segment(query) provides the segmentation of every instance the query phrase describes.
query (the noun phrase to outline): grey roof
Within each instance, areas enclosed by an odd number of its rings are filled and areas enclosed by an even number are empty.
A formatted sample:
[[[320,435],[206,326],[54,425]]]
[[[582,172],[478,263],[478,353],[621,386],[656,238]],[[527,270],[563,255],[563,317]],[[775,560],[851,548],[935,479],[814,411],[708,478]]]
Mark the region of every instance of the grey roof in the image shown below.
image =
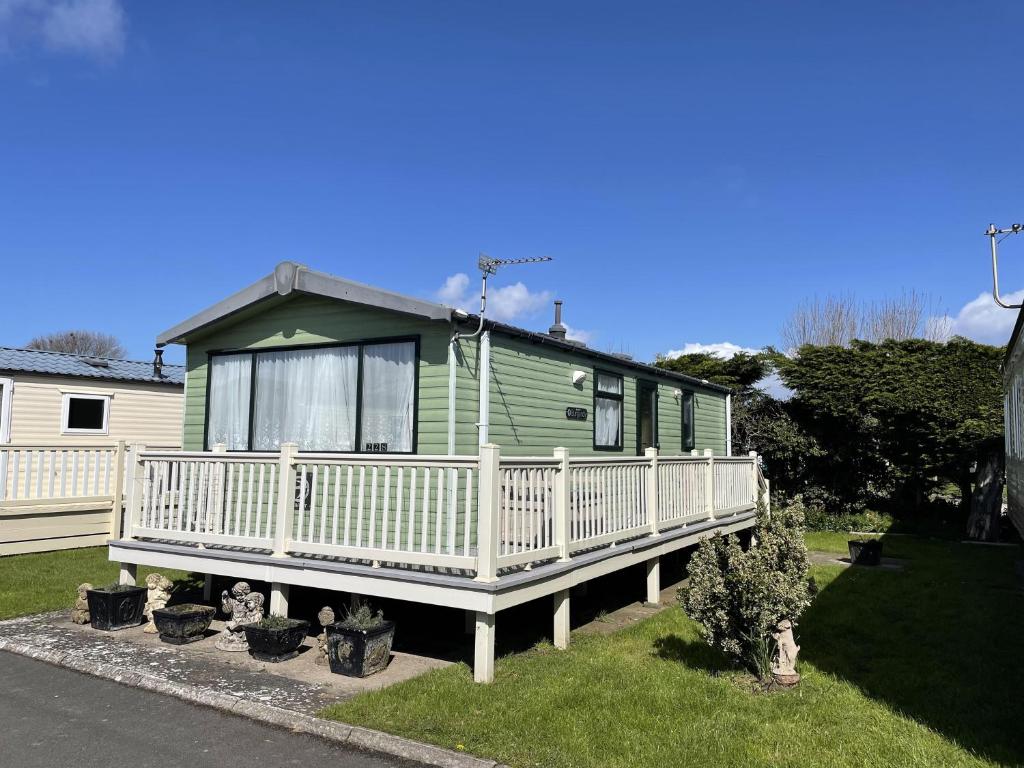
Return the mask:
[[[206,309],[159,335],[156,342],[160,345],[184,341],[188,335],[235,313],[263,299],[276,295],[284,296],[294,292],[323,296],[435,320],[450,321],[452,309],[443,305],[406,296],[310,269],[294,262],[286,261],[278,264],[273,273]]]
[[[5,347],[0,347],[0,372],[27,372],[108,380],[147,382],[183,385],[185,369],[182,365],[163,364],[161,377],[154,376],[152,362],[89,357],[65,353]]]
[[[449,322],[454,318],[462,325],[472,328],[479,324],[478,316],[459,312],[448,306],[403,295],[313,270],[294,262],[286,261],[278,264],[273,273],[157,336],[157,345],[186,342],[189,336],[264,299],[296,293],[312,294],[394,311],[433,320]],[[605,361],[620,367],[630,368],[712,390],[728,393],[730,388],[611,354],[598,351],[570,341],[560,340],[547,335],[486,319],[483,326],[508,335],[517,336],[583,356]]]

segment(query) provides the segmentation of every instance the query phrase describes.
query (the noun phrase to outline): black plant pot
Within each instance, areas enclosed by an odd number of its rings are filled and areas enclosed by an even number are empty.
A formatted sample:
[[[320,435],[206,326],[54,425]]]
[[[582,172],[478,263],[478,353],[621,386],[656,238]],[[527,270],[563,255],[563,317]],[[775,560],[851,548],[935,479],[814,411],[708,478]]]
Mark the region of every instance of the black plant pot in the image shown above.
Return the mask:
[[[87,591],[87,600],[89,609],[91,626],[95,629],[111,631],[138,626],[145,621],[144,608],[147,591],[145,587],[122,586],[124,587],[91,589]]]
[[[869,540],[852,540],[848,541],[849,553],[851,562],[860,565],[866,565],[875,566],[880,565],[882,552],[882,541],[875,539]]]
[[[196,604],[182,604],[153,610],[153,620],[159,633],[160,640],[167,643],[179,645],[190,643],[203,639],[217,611],[214,607]]]
[[[307,634],[309,622],[302,620],[273,618],[274,624],[287,622],[286,626],[266,626],[263,620],[243,627],[249,647],[250,656],[258,660],[276,663],[296,657]]]
[[[365,677],[385,669],[389,663],[395,628],[394,622],[386,621],[379,627],[368,630],[347,629],[337,623],[326,626],[328,661],[332,672],[354,677]]]

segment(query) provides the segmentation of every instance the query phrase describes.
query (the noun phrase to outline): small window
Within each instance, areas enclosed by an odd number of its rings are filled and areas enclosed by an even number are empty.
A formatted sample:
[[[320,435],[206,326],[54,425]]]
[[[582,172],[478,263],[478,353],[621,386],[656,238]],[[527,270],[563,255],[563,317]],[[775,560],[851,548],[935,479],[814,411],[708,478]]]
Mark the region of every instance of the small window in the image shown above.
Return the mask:
[[[594,448],[600,450],[621,450],[623,445],[622,441],[623,425],[623,379],[620,375],[595,371],[594,408],[595,412],[594,425]]]
[[[682,449],[689,452],[695,448],[694,411],[694,393],[689,391],[684,391],[682,398]]]
[[[109,405],[109,395],[65,394],[63,399],[62,420],[62,433],[67,434],[87,433],[92,434],[107,434]]]

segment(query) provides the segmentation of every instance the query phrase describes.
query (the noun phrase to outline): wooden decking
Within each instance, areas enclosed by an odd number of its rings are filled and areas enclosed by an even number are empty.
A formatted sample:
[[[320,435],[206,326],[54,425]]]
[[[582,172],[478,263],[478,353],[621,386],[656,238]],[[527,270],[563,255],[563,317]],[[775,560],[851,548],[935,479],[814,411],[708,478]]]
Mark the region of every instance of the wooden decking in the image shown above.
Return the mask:
[[[718,530],[732,532],[753,526],[758,500],[767,499],[767,486],[755,457],[661,456],[652,450],[642,457],[571,457],[561,448],[548,457],[502,459],[498,446],[483,446],[479,456],[425,456],[302,454],[285,444],[279,454],[229,454],[222,452],[132,452],[124,538],[110,542],[110,559],[122,563],[122,579],[132,581],[138,563],[271,583],[271,612],[287,614],[289,586],[295,585],[460,608],[476,615],[476,679],[489,682],[493,675],[495,614],[520,603],[554,595],[554,644],[567,646],[569,591],[572,586],[642,562],[647,564],[648,595],[660,592],[660,556],[689,546]]]

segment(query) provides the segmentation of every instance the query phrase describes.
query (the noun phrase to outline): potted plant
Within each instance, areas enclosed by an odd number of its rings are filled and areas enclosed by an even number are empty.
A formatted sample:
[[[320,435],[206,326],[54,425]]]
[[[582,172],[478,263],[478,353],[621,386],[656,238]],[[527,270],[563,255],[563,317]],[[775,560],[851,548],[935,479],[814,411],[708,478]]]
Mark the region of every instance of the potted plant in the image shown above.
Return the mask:
[[[255,623],[247,624],[243,627],[251,656],[258,660],[276,663],[296,657],[306,636],[309,625],[308,621],[276,616],[268,616]]]
[[[94,629],[110,631],[138,626],[145,621],[144,608],[147,591],[145,587],[117,584],[104,587],[93,588],[86,591],[91,625]]]
[[[882,542],[878,539],[870,539],[866,540],[852,540],[848,541],[849,554],[851,563],[874,566],[880,565],[882,552]]]
[[[389,662],[395,627],[393,622],[384,620],[382,611],[375,612],[367,603],[357,602],[352,609],[347,609],[345,618],[326,627],[328,662],[333,673],[356,677],[365,677],[385,669]]]
[[[157,608],[152,611],[153,621],[156,626],[161,641],[172,644],[186,644],[203,639],[217,611],[214,607],[197,604],[187,603],[163,608]]]

